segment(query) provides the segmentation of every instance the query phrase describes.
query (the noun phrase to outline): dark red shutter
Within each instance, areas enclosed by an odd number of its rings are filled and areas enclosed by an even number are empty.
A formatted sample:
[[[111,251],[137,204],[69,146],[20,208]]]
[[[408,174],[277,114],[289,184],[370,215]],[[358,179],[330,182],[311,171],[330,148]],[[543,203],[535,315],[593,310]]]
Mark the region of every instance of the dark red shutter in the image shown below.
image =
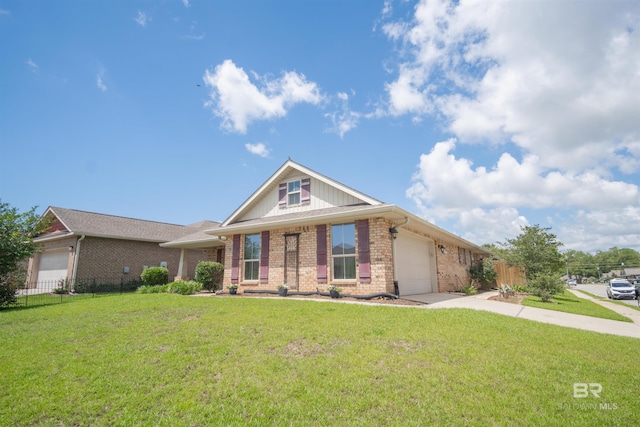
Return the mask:
[[[305,178],[301,180],[301,204],[304,205],[310,204],[311,199],[310,196],[310,178]]]
[[[279,208],[286,208],[287,204],[286,195],[287,197],[287,185],[286,183],[282,183],[280,184],[279,185]]]
[[[241,235],[237,234],[233,236],[232,259],[231,279],[231,283],[237,284],[239,280],[239,272],[240,250],[240,236]]]
[[[216,256],[216,262],[223,264],[224,263],[223,256],[224,250],[222,249],[217,249]]]
[[[369,240],[369,224],[368,220],[356,220],[356,225],[358,236],[358,250],[359,272],[360,283],[371,283],[371,277],[370,255]]]
[[[261,240],[260,271],[260,283],[268,283],[269,263],[269,251],[270,231],[263,231],[261,234]]]
[[[322,284],[327,283],[327,225],[316,225],[317,237],[317,283]]]

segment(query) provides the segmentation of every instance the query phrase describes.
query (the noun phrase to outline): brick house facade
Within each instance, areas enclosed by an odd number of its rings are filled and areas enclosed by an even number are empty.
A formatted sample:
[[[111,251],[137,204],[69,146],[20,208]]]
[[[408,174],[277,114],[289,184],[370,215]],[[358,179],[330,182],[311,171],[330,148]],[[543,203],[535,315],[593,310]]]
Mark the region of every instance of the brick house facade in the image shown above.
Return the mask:
[[[51,221],[51,225],[47,233],[37,237],[35,241],[40,244],[42,250],[30,259],[27,275],[27,280],[29,288],[52,288],[52,282],[63,280],[71,282],[95,279],[108,279],[112,281],[125,281],[138,280],[144,268],[154,266],[167,266],[170,279],[175,276],[194,277],[195,267],[199,261],[209,259],[215,255],[201,248],[187,249],[160,247],[161,243],[212,228],[219,223],[206,221],[188,226],[169,224],[54,207],[49,207],[43,216]],[[185,266],[184,271],[179,271]]]
[[[348,187],[295,162],[288,160],[219,226],[205,232],[225,243],[224,258],[225,271],[223,286],[237,284],[241,290],[275,290],[280,285],[286,283],[294,290],[304,292],[325,291],[328,285],[338,285],[347,294],[366,295],[383,292],[404,295],[458,290],[470,283],[469,269],[472,264],[492,255],[482,248],[432,224],[394,205],[386,204]]]

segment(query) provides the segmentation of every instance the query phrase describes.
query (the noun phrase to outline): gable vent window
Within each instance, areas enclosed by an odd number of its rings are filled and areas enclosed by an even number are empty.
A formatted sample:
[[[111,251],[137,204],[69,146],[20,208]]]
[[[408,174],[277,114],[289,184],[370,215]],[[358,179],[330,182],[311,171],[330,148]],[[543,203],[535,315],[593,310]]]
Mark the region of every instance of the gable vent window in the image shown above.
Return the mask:
[[[289,206],[296,205],[301,203],[301,180],[293,181],[287,184],[287,198]]]

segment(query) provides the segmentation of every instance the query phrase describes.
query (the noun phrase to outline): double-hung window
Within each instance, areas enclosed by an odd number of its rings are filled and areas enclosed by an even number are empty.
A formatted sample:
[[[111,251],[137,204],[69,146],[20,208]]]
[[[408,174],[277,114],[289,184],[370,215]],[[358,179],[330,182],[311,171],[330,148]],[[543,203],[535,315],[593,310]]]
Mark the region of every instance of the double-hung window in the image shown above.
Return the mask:
[[[244,281],[257,281],[259,278],[260,250],[260,234],[249,234],[245,235],[244,244]]]
[[[334,280],[356,280],[356,259],[355,236],[355,223],[347,224],[333,225],[331,229],[332,247],[332,271]]]
[[[295,180],[297,181],[292,181],[287,183],[287,201],[289,206],[296,205],[301,203],[301,184],[300,180]]]

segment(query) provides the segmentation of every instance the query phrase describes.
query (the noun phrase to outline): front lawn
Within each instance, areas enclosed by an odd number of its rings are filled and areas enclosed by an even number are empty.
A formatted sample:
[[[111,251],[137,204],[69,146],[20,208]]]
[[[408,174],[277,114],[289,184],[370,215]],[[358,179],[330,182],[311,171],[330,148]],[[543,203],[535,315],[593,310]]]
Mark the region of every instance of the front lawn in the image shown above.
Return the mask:
[[[541,308],[582,315],[626,322],[633,322],[632,320],[600,305],[586,299],[578,297],[570,292],[566,290],[562,293],[553,297],[551,302],[542,302],[539,296],[530,295],[523,299],[522,305]]]
[[[634,425],[640,413],[632,391],[640,390],[640,378],[619,361],[634,361],[640,352],[640,340],[566,328],[473,310],[453,309],[431,310],[422,308],[358,305],[277,298],[189,297],[166,294],[130,294],[20,310],[0,311],[0,425],[23,426],[144,426],[383,425],[541,425]],[[584,384],[601,384],[600,397],[582,397]]]

